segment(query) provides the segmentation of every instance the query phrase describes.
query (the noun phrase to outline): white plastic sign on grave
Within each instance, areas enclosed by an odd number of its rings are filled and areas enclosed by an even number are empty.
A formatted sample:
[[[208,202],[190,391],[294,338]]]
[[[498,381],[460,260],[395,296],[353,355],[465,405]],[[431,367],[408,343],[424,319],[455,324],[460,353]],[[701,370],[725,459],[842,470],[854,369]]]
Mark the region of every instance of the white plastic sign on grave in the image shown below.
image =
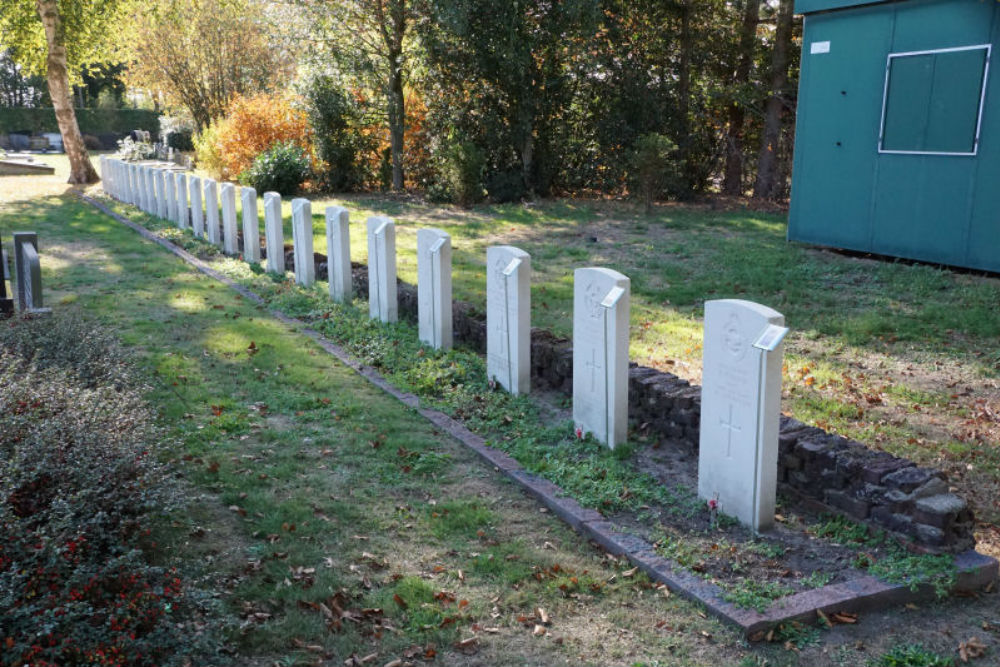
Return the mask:
[[[699,495],[706,500],[717,500],[719,511],[735,517],[755,531],[768,530],[773,524],[775,507],[783,341],[787,331],[781,314],[765,306],[748,301],[728,299],[705,302],[705,307],[698,485]]]
[[[329,288],[329,294],[331,299],[338,302],[347,302],[351,300],[352,284],[352,278],[350,257],[349,212],[345,208],[337,206],[331,206],[326,208],[327,261]]]
[[[276,192],[267,192],[263,195],[265,211],[265,234],[267,263],[266,267],[268,272],[281,274],[285,273],[284,242],[283,225],[281,209],[281,195]]]
[[[175,209],[175,221],[179,229],[185,229],[188,225],[188,195],[187,176],[183,173],[179,172],[175,174],[176,188],[176,195],[177,199]]]
[[[239,249],[238,238],[238,232],[235,203],[235,188],[233,184],[228,182],[222,184],[219,192],[221,201],[222,215],[223,249],[224,253],[231,256],[238,254]]]
[[[368,251],[368,281],[370,318],[387,322],[396,322],[398,315],[398,301],[396,277],[395,224],[390,218],[375,216],[367,219]]]
[[[448,234],[438,229],[426,228],[417,230],[418,296],[418,335],[420,340],[429,344],[436,349],[451,349],[453,341],[452,310],[451,240]]]
[[[218,196],[218,187],[217,183],[214,179],[206,178],[204,181],[203,191],[205,208],[205,217],[206,237],[209,242],[221,247],[222,243],[220,224]]]
[[[204,214],[202,202],[202,185],[201,178],[193,175],[189,177],[189,187],[191,219],[193,234],[196,238],[204,238]]]
[[[530,285],[531,267],[529,254],[513,246],[492,246],[487,249],[487,370],[489,379],[497,382],[512,394],[528,393],[530,389]]]
[[[577,428],[613,448],[627,439],[629,314],[630,304],[630,279],[618,272],[603,268],[582,268],[574,272],[573,355],[573,417]]]
[[[292,200],[292,220],[295,282],[300,285],[308,287],[314,284],[315,278],[314,244],[311,209],[311,203],[308,199],[298,198]]]
[[[243,234],[243,260],[254,265],[260,262],[260,247],[259,222],[256,190],[252,187],[242,187],[241,192],[241,199]]]

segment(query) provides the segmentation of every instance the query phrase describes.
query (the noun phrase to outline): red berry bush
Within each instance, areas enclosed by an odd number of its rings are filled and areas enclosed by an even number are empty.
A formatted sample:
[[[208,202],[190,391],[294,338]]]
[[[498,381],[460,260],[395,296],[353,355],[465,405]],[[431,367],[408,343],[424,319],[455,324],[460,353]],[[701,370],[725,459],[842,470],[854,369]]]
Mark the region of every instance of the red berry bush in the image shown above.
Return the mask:
[[[43,320],[13,320],[0,324],[0,665],[79,665],[152,666],[211,662],[204,648],[212,646],[196,596],[176,570],[152,564],[151,526],[174,506],[179,494],[154,451],[162,439],[131,363],[114,338],[98,327],[74,317],[56,317]]]

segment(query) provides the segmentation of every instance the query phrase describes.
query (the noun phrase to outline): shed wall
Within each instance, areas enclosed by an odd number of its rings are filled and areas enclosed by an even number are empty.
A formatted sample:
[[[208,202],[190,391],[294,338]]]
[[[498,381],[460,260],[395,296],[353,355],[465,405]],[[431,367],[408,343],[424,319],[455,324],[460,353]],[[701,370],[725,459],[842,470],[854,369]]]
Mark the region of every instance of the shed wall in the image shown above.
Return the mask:
[[[908,2],[865,6],[805,16],[789,235],[794,240],[962,266],[1000,271],[1000,104],[992,84],[1000,69],[992,68],[987,79],[978,153],[974,156],[889,154],[878,152],[888,54],[997,43],[997,3],[974,0],[915,0]],[[814,53],[813,44],[829,42],[829,52]]]

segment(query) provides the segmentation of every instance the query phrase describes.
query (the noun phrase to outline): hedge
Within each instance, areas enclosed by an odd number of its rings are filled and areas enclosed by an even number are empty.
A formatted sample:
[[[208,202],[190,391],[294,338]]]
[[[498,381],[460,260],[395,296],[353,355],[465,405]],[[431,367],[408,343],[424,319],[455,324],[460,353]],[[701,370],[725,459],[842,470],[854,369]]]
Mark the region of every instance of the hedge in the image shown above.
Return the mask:
[[[76,109],[77,120],[82,133],[98,136],[104,134],[113,134],[124,135],[135,129],[148,130],[155,136],[159,131],[159,112],[148,110],[116,109]],[[59,132],[54,110],[50,108],[0,108],[0,134],[6,134],[28,131],[36,133]]]

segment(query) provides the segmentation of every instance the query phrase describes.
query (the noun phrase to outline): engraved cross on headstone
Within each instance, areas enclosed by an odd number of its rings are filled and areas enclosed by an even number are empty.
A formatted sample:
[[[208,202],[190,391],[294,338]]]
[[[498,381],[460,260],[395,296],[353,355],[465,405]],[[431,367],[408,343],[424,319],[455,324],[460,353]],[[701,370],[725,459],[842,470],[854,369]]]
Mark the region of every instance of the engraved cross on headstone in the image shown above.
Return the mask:
[[[742,427],[736,426],[733,422],[733,407],[730,403],[728,421],[721,417],[719,420],[721,426],[727,430],[727,457],[731,458],[732,453],[731,450],[733,433],[742,431]]]
[[[592,359],[584,363],[591,371],[592,386],[591,389],[592,391],[596,389],[596,371],[601,370],[602,366],[597,361],[597,350],[592,348]]]

